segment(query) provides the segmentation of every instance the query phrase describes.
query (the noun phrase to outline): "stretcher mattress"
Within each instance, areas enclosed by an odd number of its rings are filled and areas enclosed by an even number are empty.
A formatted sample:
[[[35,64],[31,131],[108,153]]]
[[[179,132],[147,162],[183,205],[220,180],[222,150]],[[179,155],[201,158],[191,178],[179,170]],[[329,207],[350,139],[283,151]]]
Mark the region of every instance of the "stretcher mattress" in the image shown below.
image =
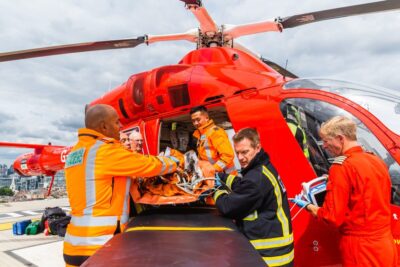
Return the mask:
[[[131,220],[125,232],[117,235],[108,242],[90,258],[82,266],[105,266],[109,267],[116,266],[189,266],[193,267],[202,266],[267,266],[258,253],[249,242],[237,229],[231,220],[218,215],[214,208],[176,207],[163,207],[148,210]]]

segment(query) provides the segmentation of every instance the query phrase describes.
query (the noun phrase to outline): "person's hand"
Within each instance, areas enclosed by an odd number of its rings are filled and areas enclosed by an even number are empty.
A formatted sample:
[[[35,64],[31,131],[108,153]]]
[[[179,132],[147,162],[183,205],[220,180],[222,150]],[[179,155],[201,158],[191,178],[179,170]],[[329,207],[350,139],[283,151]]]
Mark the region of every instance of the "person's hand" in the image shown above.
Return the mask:
[[[215,170],[213,166],[210,162],[202,160],[198,160],[200,161],[198,163],[204,177],[211,178],[215,176]]]
[[[221,187],[222,183],[221,184],[221,180],[218,174],[217,172],[215,175],[215,186],[214,184],[215,188],[217,188]]]
[[[289,200],[298,206],[302,208],[306,208],[309,204],[311,204],[310,202],[305,200],[301,198],[302,197],[298,195],[298,196],[294,197],[296,198],[292,198]]]
[[[175,162],[179,167],[180,162],[179,159],[173,156],[165,156]]]
[[[206,202],[206,198],[210,196],[215,192],[213,191],[215,190],[209,189],[205,191],[199,195],[198,200],[202,202]]]

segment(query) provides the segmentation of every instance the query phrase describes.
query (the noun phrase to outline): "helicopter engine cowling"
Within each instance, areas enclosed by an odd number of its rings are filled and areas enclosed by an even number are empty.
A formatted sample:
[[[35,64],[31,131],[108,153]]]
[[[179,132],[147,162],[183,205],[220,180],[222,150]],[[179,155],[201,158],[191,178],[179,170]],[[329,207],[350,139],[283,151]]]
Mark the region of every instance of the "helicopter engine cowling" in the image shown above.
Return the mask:
[[[105,104],[113,106],[118,112],[121,122],[125,124],[146,117],[172,111],[176,109],[184,109],[194,105],[199,105],[217,101],[222,98],[231,96],[248,89],[258,89],[270,87],[277,83],[284,82],[285,78],[276,71],[255,57],[241,50],[230,48],[215,47],[195,50],[189,53],[176,65],[167,65],[145,72],[133,75],[123,84],[92,102],[90,106],[97,104]]]

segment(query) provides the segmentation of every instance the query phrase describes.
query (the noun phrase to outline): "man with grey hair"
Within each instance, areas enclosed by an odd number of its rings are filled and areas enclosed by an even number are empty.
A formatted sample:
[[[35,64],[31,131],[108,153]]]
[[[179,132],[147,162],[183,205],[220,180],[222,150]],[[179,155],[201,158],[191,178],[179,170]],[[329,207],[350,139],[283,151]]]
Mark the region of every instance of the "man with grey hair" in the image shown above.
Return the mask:
[[[132,131],[130,135],[129,136],[130,149],[134,152],[139,153],[143,153],[143,137],[141,133],[137,131]]]
[[[292,200],[298,205],[303,207],[314,216],[338,228],[341,235],[340,246],[343,266],[397,266],[397,250],[393,240],[391,229],[391,210],[390,206],[391,190],[391,182],[387,167],[383,161],[372,153],[365,152],[357,142],[355,121],[343,116],[336,116],[321,125],[320,133],[324,147],[331,155],[336,157],[329,171],[329,177],[327,185],[327,192],[323,206],[319,207],[298,199]]]
[[[289,206],[287,199],[286,190],[277,172],[271,163],[268,155],[262,148],[260,142],[260,138],[257,132],[254,128],[244,128],[237,132],[233,138],[234,148],[241,166],[241,177],[230,174],[219,173],[219,177],[227,186],[226,190],[217,190],[214,195],[216,206],[223,215],[235,220],[239,228],[261,255],[268,266],[283,266],[288,267],[293,265],[294,252],[293,247],[293,237]]]

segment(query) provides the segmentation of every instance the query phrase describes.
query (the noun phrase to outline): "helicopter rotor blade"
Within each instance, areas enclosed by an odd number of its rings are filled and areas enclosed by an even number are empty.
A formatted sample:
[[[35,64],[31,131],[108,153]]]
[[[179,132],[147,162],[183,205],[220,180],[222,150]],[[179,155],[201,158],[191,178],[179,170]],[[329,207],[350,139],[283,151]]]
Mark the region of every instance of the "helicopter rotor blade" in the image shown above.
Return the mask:
[[[151,44],[157,42],[165,41],[169,41],[186,40],[190,42],[196,42],[198,38],[198,29],[193,29],[184,33],[180,33],[164,35],[147,35],[146,44]]]
[[[200,28],[201,32],[205,34],[210,33],[214,33],[218,32],[218,27],[207,11],[203,6],[201,0],[180,0],[185,3],[186,8],[190,10],[197,19],[200,24]]]
[[[114,40],[82,43],[54,46],[23,50],[10,52],[0,53],[0,62],[10,61],[24,59],[49,56],[56,55],[73,53],[94,51],[101,50],[115,49],[126,48],[132,48],[143,43],[147,42],[147,36],[142,36],[137,38]]]
[[[286,17],[278,20],[284,29],[287,28],[291,28],[303,25],[320,21],[352,16],[365,14],[378,12],[389,11],[393,10],[400,9],[400,1],[396,0],[388,0],[384,1],[376,2],[350,6],[307,13]]]

